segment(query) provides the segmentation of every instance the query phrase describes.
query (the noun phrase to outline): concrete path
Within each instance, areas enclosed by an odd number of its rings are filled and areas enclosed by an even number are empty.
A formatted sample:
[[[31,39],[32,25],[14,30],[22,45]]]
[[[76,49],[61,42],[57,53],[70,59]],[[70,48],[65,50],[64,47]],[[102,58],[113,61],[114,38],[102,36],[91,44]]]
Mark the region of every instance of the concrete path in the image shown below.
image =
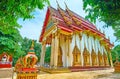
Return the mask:
[[[114,71],[114,69],[110,68],[112,69],[104,70],[90,71],[85,71],[77,72],[65,73],[55,74],[51,74],[43,72],[41,72],[38,74],[38,78],[36,79],[120,79],[120,74],[118,73],[113,73]],[[16,74],[14,74],[14,79],[16,79]],[[12,79],[10,78],[1,78],[4,79]]]

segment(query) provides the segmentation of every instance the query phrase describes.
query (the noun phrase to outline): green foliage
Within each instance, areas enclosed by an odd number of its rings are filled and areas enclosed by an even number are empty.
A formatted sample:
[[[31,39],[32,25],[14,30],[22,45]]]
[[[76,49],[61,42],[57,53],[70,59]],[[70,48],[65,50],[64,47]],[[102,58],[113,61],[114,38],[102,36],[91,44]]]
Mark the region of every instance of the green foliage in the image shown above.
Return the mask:
[[[31,15],[31,11],[32,13],[35,9],[36,8],[43,9],[43,8],[46,3],[49,4],[49,1],[47,0],[18,0],[20,1],[12,0],[1,0],[0,3],[0,31],[1,31],[5,34],[11,34],[11,32],[16,31],[16,28],[20,28],[21,27],[17,22],[17,21],[19,18],[23,18],[24,20],[29,18],[33,18],[33,15]]]
[[[83,0],[83,8],[87,13],[88,11],[88,15],[85,17],[88,19],[92,21],[92,22],[96,22],[96,19],[100,19],[99,20],[104,22],[107,24],[104,26],[112,26],[115,31],[115,36],[117,36],[117,39],[120,39],[120,1],[118,0]]]
[[[19,18],[23,18],[24,20],[27,19],[33,18],[33,15],[31,15],[31,11],[32,13],[35,9],[36,8],[43,9],[43,8],[45,4],[49,4],[49,1],[47,0],[18,0],[20,1],[12,0],[1,0],[0,3],[0,51],[1,49],[0,53],[6,51],[4,52],[9,52],[13,54],[14,53],[20,52],[19,49],[20,51],[20,47],[19,43],[21,40],[22,39],[20,34],[19,32],[19,28],[21,27],[17,22],[17,21]]]
[[[0,51],[1,49],[0,53],[5,52],[7,52],[8,54],[8,52],[12,54],[16,53],[14,52],[19,52],[17,51],[21,49],[20,48],[19,43],[22,39],[21,35],[20,35],[18,30],[16,28],[16,32],[11,34],[4,34],[4,33],[0,31]]]
[[[34,15],[31,14],[36,8],[43,9],[43,8],[45,4],[49,4],[49,1],[47,0],[16,0],[18,1],[14,0],[0,0],[0,53],[5,52],[12,54],[14,59],[13,63],[14,65],[16,61],[20,56],[25,55],[25,54],[29,48],[28,47],[24,48],[24,46],[22,47],[20,46],[22,39],[22,38],[19,32],[19,28],[20,28],[22,27],[18,24],[17,20],[20,18],[23,18],[23,20],[28,19],[34,18]],[[39,44],[36,44],[35,49],[37,49],[39,48],[37,48]],[[37,51],[37,56],[41,55],[38,53],[38,51],[41,52],[38,50]]]
[[[120,45],[118,45],[115,47],[114,48],[112,51],[112,57],[114,63],[116,61],[116,57],[120,62]]]
[[[51,50],[51,46],[47,46],[49,47],[46,47],[45,60],[46,63],[49,63],[50,61]]]

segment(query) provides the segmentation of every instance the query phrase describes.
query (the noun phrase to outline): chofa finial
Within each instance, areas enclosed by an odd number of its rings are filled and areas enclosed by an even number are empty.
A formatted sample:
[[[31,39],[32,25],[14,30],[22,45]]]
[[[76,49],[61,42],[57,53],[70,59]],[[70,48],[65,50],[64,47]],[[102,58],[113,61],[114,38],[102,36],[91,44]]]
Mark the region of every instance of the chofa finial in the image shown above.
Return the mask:
[[[58,8],[60,8],[60,6],[57,0],[56,1]]]
[[[67,10],[68,8],[68,7],[65,1],[64,3]]]

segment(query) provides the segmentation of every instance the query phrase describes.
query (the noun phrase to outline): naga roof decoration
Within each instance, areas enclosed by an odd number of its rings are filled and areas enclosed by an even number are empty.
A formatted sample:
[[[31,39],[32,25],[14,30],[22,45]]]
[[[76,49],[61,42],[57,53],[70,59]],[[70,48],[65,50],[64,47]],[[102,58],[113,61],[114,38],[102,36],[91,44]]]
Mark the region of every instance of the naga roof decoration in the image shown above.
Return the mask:
[[[92,33],[98,36],[104,40],[102,41],[106,41],[109,45],[111,45],[113,44],[110,44],[109,40],[105,37],[105,34],[100,32],[96,27],[96,26],[91,23],[87,20],[86,20],[82,17],[77,14],[69,9],[65,3],[66,7],[66,10],[64,10],[61,8],[60,7],[58,3],[58,8],[56,9],[50,6],[48,7],[45,19],[42,30],[42,33],[41,33],[39,41],[41,42],[44,36],[45,31],[47,28],[48,30],[47,25],[51,25],[47,23],[52,23],[50,22],[49,22],[49,18],[53,23],[53,24],[57,23],[57,27],[67,32],[70,32],[71,33],[75,31],[75,30],[82,31],[88,30]]]

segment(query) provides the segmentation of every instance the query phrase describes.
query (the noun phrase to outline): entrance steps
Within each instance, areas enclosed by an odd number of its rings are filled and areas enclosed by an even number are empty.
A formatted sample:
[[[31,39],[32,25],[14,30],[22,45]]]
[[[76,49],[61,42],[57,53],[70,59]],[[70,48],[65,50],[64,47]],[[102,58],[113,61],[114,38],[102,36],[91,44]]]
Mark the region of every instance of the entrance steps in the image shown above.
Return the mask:
[[[40,70],[46,72],[53,74],[56,73],[67,73],[71,72],[70,69],[61,67],[62,68],[54,68],[44,67],[40,67]]]
[[[73,72],[84,71],[88,71],[101,70],[105,70],[110,68],[110,66],[105,67],[107,66],[98,66],[94,67],[88,66],[86,67],[76,66],[74,67],[69,67],[70,71]]]

